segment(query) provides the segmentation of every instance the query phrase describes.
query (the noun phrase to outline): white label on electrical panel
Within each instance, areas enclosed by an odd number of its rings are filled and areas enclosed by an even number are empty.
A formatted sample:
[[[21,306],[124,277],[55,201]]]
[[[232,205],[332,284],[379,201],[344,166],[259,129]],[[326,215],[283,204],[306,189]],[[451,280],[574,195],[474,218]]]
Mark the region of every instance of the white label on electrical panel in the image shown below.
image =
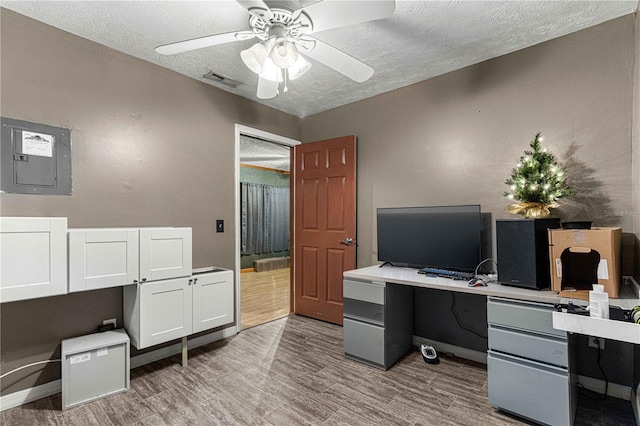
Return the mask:
[[[53,157],[53,136],[51,135],[26,131],[22,131],[22,152],[23,154],[47,157]]]
[[[598,279],[602,279],[607,280],[609,279],[608,268],[607,260],[605,259],[601,259],[598,266],[597,275]]]
[[[71,365],[86,362],[91,360],[91,354],[92,353],[88,352],[86,353],[80,354],[69,357],[69,362]]]
[[[96,357],[100,357],[108,355],[108,348],[101,348],[96,351]]]
[[[556,276],[558,277],[562,277],[562,265],[560,257],[555,259],[556,271]]]

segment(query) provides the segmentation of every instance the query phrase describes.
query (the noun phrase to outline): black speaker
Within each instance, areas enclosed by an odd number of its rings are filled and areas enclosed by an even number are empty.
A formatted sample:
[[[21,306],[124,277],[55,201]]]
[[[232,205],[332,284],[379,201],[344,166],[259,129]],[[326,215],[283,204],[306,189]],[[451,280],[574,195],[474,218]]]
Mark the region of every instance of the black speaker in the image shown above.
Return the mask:
[[[498,269],[498,281],[502,284],[535,289],[543,289],[551,286],[548,237],[547,229],[555,229],[560,227],[560,219],[554,218],[539,219],[496,220],[497,259]]]

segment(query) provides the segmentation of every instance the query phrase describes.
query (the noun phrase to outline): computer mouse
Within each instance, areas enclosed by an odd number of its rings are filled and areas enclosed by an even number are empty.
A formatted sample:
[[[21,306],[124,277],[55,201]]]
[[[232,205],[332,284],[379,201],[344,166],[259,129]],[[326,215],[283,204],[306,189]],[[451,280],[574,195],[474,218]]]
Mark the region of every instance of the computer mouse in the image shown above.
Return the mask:
[[[484,281],[480,279],[475,279],[477,280],[473,280],[468,284],[470,287],[474,287],[487,286],[487,285]]]

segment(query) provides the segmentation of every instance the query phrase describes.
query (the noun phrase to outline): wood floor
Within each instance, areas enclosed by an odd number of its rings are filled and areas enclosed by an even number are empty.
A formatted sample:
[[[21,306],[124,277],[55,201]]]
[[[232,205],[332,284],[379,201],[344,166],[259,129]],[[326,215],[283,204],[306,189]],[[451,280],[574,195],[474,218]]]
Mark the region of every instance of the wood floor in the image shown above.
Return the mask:
[[[287,316],[290,312],[290,270],[288,268],[269,271],[259,272],[246,272],[240,274],[241,282],[241,328],[245,329]]]
[[[59,394],[2,412],[2,425],[159,425],[415,425],[513,425],[528,424],[493,409],[487,402],[487,378],[485,365],[444,356],[438,365],[425,364],[416,349],[386,372],[343,358],[342,327],[298,316],[292,316],[249,329],[230,338],[191,350],[188,368],[181,367],[177,356],[131,370],[131,390],[65,411],[60,411],[61,399]],[[610,398],[603,404],[581,399],[576,425],[635,425],[630,403]]]

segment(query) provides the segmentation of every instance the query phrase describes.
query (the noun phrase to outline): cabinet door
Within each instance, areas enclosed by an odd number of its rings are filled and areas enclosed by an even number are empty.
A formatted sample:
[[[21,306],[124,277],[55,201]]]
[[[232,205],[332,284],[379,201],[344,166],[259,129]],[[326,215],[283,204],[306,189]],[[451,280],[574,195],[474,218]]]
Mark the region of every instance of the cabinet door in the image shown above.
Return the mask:
[[[67,251],[66,242],[67,218],[31,218],[5,217],[0,219],[0,302],[7,302],[63,294],[67,294]]]
[[[73,292],[120,286],[135,283],[138,279],[138,231],[134,229],[97,229],[95,230],[70,230],[68,234],[69,250],[69,291]]]
[[[139,349],[187,336],[192,333],[192,286],[189,277],[169,280],[139,284],[140,322]]]
[[[234,322],[234,306],[233,275],[233,271],[221,271],[204,274],[200,274],[193,277],[193,332],[195,333]]]
[[[152,281],[180,277],[190,276],[192,272],[192,228],[141,228],[139,232],[140,240],[140,270],[139,274],[141,282]]]

